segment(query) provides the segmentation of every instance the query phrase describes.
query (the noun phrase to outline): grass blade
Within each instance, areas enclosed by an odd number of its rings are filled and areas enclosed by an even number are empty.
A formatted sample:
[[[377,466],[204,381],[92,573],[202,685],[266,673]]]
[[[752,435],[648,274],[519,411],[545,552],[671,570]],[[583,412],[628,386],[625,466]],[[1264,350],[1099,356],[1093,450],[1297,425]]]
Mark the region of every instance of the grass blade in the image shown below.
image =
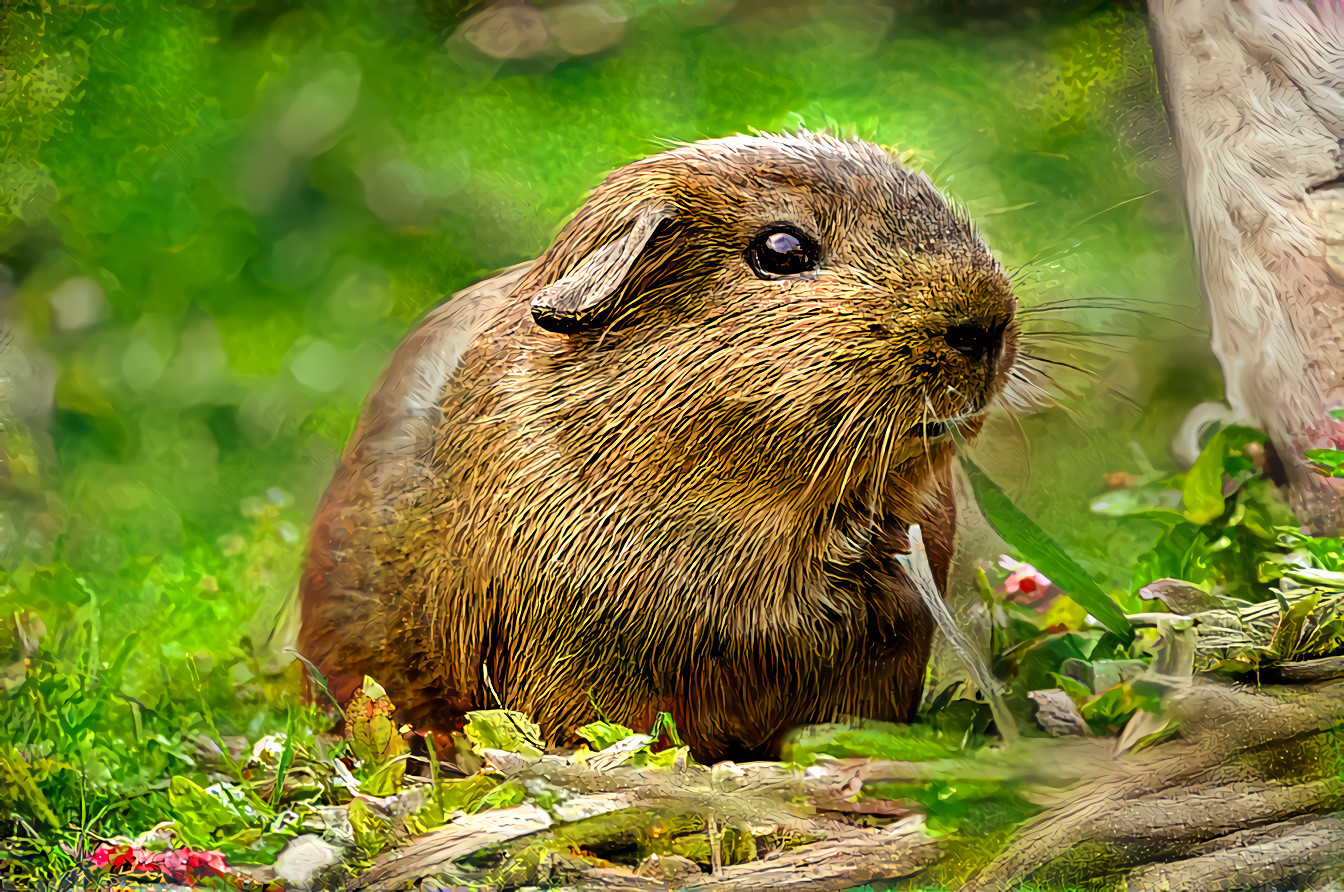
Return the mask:
[[[1127,642],[1134,638],[1133,626],[1111,599],[1082,567],[1078,564],[1043,530],[1014,504],[994,481],[966,455],[962,454],[959,459],[968,477],[981,510],[1001,537],[1018,551],[1022,559],[1032,564],[1059,586],[1067,595],[1084,608],[1106,628]]]

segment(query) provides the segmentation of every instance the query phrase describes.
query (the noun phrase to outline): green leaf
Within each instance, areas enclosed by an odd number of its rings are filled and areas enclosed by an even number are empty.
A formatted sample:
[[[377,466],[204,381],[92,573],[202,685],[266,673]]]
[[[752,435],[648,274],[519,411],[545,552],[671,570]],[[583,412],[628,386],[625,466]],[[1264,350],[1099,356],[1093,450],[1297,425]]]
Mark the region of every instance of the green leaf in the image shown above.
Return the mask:
[[[620,724],[602,721],[598,721],[577,728],[577,734],[589,743],[593,750],[603,750],[631,736],[634,731]]]
[[[1336,477],[1344,477],[1344,450],[1334,449],[1312,449],[1305,452],[1306,456],[1317,465],[1325,471],[1327,476]]]
[[[22,754],[12,744],[6,743],[0,746],[0,778],[4,779],[6,787],[11,791],[18,791],[19,795],[15,798],[29,806],[34,816],[53,827],[59,826],[61,822],[51,807],[47,799],[35,781]]]
[[[498,777],[488,774],[481,774],[466,778],[442,782],[434,791],[433,802],[449,816],[458,811],[473,812],[481,800],[499,785]]]
[[[695,761],[691,755],[688,746],[680,745],[654,752],[647,748],[635,754],[628,763],[635,767],[642,767],[646,766],[665,768],[669,768],[676,764],[679,757],[685,764],[694,764]]]
[[[496,709],[467,712],[467,722],[463,731],[473,750],[479,754],[483,749],[495,749],[535,756],[541,755],[544,743],[539,726],[529,720],[525,714],[509,710]]]
[[[374,796],[385,796],[397,792],[400,788],[405,768],[405,761],[409,748],[394,719],[395,708],[382,687],[374,680],[366,676],[362,685],[351,699],[345,711],[352,750],[370,775],[361,784],[361,791]]]
[[[523,802],[527,795],[526,789],[519,783],[512,781],[508,781],[492,788],[480,801],[478,805],[478,810],[482,811],[490,809],[512,807]]]
[[[294,708],[290,707],[288,711],[288,720],[284,743],[276,768],[276,781],[269,804],[274,809],[278,807],[283,793],[286,776],[294,760],[295,751],[294,742],[296,734],[296,716]]]
[[[1225,509],[1225,500],[1222,492],[1223,480],[1223,460],[1225,452],[1225,441],[1220,432],[1205,447],[1185,477],[1182,490],[1186,516],[1195,523],[1205,524],[1219,517]]]
[[[1088,660],[1070,659],[1061,664],[1061,672],[1073,678],[1077,678],[1090,689],[1090,694],[1099,694],[1109,689],[1139,676],[1148,664],[1141,660],[1118,660],[1102,659]]]
[[[1066,693],[1074,700],[1075,704],[1080,705],[1093,698],[1093,693],[1087,685],[1073,677],[1056,673],[1049,673],[1055,681],[1057,686]]]
[[[271,853],[257,848],[264,840],[266,827],[275,817],[275,813],[247,788],[218,784],[204,789],[186,777],[174,776],[170,783],[168,797],[178,837],[191,845],[204,848],[218,848],[231,858],[244,851]],[[280,839],[272,838],[268,850],[282,843]]]
[[[490,774],[478,774],[467,778],[444,781],[434,784],[423,805],[407,821],[409,827],[416,835],[443,826],[460,812],[469,814],[477,811],[480,803],[501,784],[499,776]]]
[[[1295,659],[1301,655],[1300,645],[1307,633],[1307,620],[1320,602],[1320,592],[1313,592],[1289,605],[1281,594],[1279,597],[1282,611],[1268,648],[1269,653],[1276,659],[1285,660]]]
[[[656,742],[665,734],[674,747],[679,748],[683,746],[676,724],[670,712],[660,711],[656,716],[649,734]]]
[[[961,751],[961,739],[941,734],[929,725],[905,725],[867,720],[801,726],[789,732],[783,743],[783,761],[809,766],[826,757],[845,758],[854,756],[901,761],[927,761],[950,757]]]
[[[961,460],[981,510],[1002,538],[1016,549],[1022,558],[1036,567],[1108,629],[1127,642],[1133,640],[1134,632],[1129,621],[1110,598],[1081,566],[1068,556],[1058,544],[1012,502],[997,484],[967,456],[962,455]]]
[[[634,767],[671,767],[679,756],[691,762],[688,748],[683,745],[671,715],[666,712],[659,712],[648,735],[639,734],[620,724],[604,721],[595,722],[578,728],[576,732],[589,743],[592,750],[601,752],[626,740],[628,752],[620,757],[624,763]],[[665,733],[673,746],[656,752],[653,748]],[[631,737],[639,737],[639,741],[631,741]]]
[[[363,799],[354,799],[347,808],[347,816],[350,823],[356,846],[364,855],[370,858],[375,857],[394,842],[394,836],[390,821],[375,813]]]

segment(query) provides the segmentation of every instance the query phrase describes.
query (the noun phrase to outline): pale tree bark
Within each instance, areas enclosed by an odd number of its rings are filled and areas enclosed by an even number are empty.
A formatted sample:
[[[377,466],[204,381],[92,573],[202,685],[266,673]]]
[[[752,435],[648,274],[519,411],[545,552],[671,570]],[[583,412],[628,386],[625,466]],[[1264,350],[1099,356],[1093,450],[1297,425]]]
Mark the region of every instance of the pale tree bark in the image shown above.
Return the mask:
[[[1339,0],[1150,0],[1150,29],[1159,75],[1184,176],[1184,196],[1215,350],[1223,369],[1231,420],[1265,429],[1284,468],[1287,486],[1304,520],[1321,530],[1336,528],[1340,520],[1339,489],[1312,471],[1302,452],[1331,444],[1342,428],[1328,417],[1328,409],[1344,404],[1344,138],[1344,13]]]

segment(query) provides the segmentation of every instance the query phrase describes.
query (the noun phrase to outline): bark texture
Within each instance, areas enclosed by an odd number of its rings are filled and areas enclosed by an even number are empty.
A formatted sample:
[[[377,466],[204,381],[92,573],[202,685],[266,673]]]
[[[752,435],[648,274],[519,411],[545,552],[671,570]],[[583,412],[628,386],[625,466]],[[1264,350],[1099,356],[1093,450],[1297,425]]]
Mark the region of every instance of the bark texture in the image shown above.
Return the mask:
[[[1303,517],[1319,529],[1334,529],[1340,522],[1339,489],[1313,472],[1301,453],[1339,439],[1342,430],[1326,413],[1344,402],[1344,136],[1344,11],[1337,0],[1152,0],[1150,34],[1183,173],[1185,202],[1212,332],[1212,345],[1224,371],[1226,397],[1235,421],[1266,429],[1283,464],[1292,496]]]

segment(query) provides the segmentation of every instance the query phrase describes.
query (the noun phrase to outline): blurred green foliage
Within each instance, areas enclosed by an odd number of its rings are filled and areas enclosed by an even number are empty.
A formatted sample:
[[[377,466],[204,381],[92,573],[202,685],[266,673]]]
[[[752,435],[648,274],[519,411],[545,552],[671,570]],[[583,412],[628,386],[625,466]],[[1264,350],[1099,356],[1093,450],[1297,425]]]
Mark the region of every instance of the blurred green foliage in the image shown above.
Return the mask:
[[[1132,336],[1087,353],[1085,339],[1042,340],[1041,356],[1095,369],[1101,382],[1060,379],[1080,395],[1061,408],[991,425],[976,457],[1098,579],[1128,591],[1135,578],[1126,557],[1152,544],[1086,518],[1102,473],[1135,462],[1169,468],[1161,449],[1181,412],[1219,387],[1204,337],[1140,7],[1103,2],[897,3],[700,0],[606,2],[607,43],[595,49],[556,27],[543,46],[503,59],[482,49],[467,20],[484,6],[432,0],[196,2],[6,3],[0,134],[0,301],[6,332],[0,363],[0,614],[27,617],[11,628],[0,726],[12,775],[24,751],[43,796],[21,777],[6,777],[2,805],[39,837],[76,822],[106,834],[142,829],[165,809],[169,774],[193,774],[199,741],[308,728],[309,714],[295,716],[294,672],[281,676],[284,608],[301,556],[303,530],[367,390],[390,349],[421,312],[492,270],[535,256],[602,173],[673,141],[809,125],[905,147],[971,215],[1020,282],[1024,302],[1093,301],[1076,319],[1107,336]],[[1140,407],[1127,410],[1108,390],[1127,392]]]

